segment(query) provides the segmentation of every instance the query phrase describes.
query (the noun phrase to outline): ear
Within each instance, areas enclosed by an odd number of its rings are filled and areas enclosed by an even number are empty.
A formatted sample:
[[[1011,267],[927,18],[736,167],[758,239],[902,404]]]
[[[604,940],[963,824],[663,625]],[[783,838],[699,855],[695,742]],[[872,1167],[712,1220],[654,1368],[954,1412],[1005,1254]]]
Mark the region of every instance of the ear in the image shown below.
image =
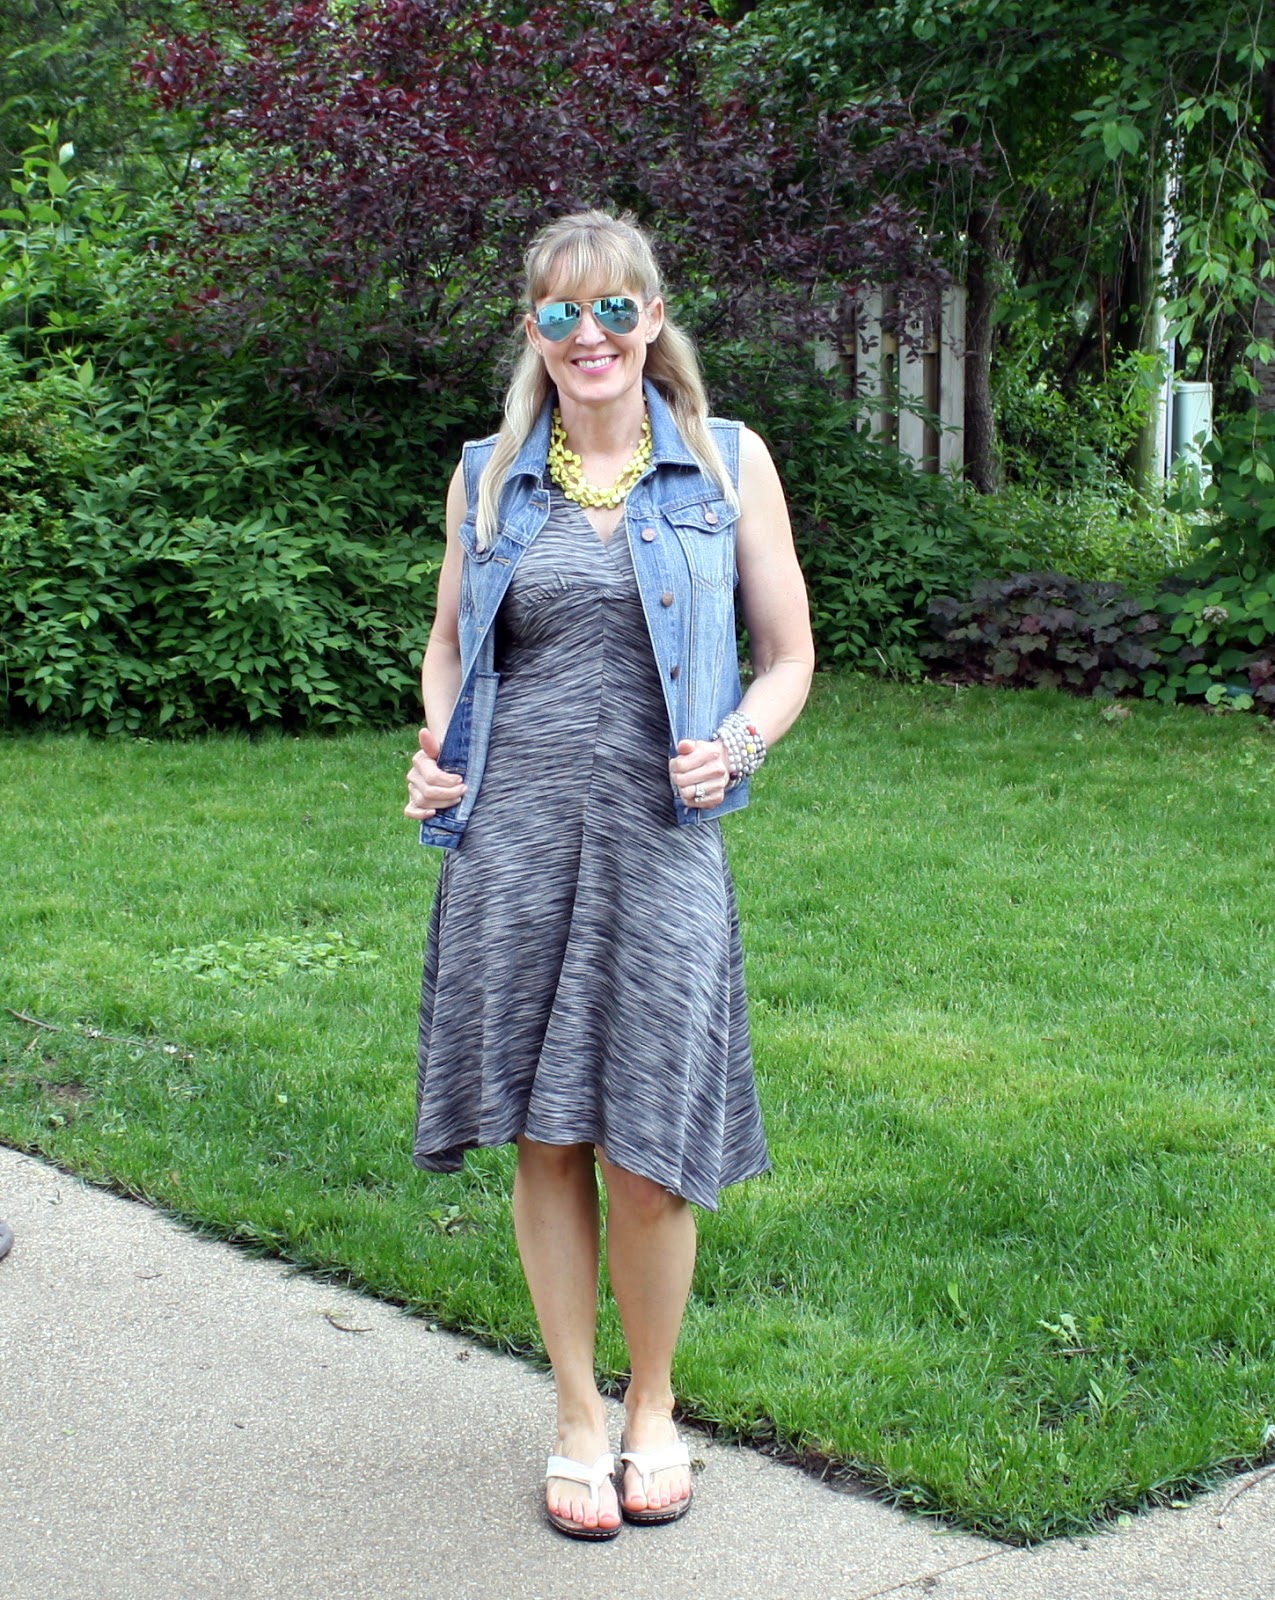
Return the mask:
[[[646,336],[648,344],[653,342],[658,335],[662,328],[664,319],[664,301],[658,296],[649,302],[645,310],[645,314],[647,321],[647,331]]]
[[[537,353],[541,355],[541,337],[534,317],[529,311],[524,317],[524,330],[529,343],[536,349]]]

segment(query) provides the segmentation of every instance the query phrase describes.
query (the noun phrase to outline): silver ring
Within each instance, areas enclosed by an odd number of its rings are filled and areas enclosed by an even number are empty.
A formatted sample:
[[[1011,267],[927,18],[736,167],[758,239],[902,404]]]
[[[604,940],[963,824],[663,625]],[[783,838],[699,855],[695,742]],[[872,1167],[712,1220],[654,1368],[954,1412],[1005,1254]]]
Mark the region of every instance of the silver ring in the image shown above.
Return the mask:
[[[695,783],[692,793],[694,802],[698,803],[702,803],[705,797],[705,787],[703,783]]]

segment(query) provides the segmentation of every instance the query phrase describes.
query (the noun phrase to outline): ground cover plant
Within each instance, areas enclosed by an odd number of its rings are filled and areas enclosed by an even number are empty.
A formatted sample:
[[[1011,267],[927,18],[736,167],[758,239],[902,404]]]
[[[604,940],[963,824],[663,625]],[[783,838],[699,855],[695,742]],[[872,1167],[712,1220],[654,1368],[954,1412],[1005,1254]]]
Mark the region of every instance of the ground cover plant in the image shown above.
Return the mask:
[[[1185,700],[1220,711],[1275,711],[1275,573],[1263,575],[1248,567],[1237,576],[1168,580],[1156,591],[1137,592],[1117,583],[1085,582],[1053,572],[1018,573],[1006,579],[981,579],[964,599],[944,595],[931,602],[930,622],[937,637],[921,644],[921,653],[947,682],[1054,688],[1105,698],[1139,694],[1169,702]]]
[[[756,1049],[775,1167],[708,1217],[677,1380],[688,1412],[742,1437],[827,1463],[913,1506],[1010,1540],[1043,1538],[1206,1483],[1225,1466],[1269,1458],[1275,1402],[1275,1102],[1269,1044],[1275,1025],[1271,884],[1275,741],[1262,722],[1147,702],[1111,721],[1092,703],[1038,690],[1016,694],[826,678],[801,729],[778,750],[729,835],[746,927]],[[424,1178],[407,1162],[417,965],[436,863],[398,813],[412,730],[315,739],[221,737],[185,744],[43,735],[0,740],[6,894],[0,904],[0,1136],[241,1243],[336,1274],[497,1345],[533,1354],[538,1345],[508,1223],[508,1155],[483,1153],[458,1177]],[[613,1314],[602,1328],[602,1368],[616,1376],[623,1351]]]

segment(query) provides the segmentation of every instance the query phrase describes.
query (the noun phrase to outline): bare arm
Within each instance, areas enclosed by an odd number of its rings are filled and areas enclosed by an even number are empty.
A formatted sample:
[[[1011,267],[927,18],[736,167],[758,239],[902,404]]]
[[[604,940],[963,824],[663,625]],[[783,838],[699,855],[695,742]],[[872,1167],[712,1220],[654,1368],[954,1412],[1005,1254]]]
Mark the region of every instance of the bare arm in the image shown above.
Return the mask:
[[[439,579],[435,615],[422,665],[422,698],[426,723],[442,742],[461,685],[461,664],[458,614],[463,553],[457,533],[467,509],[462,469],[458,466],[449,485],[446,506],[446,551]]]
[[[736,535],[741,606],[748,631],[755,675],[740,705],[770,746],[789,730],[806,702],[814,667],[814,650],[806,588],[795,550],[787,507],[780,480],[763,440],[747,429],[741,441],[740,499],[742,508]]]
[[[459,640],[459,597],[463,551],[457,534],[466,511],[466,497],[462,470],[458,466],[449,485],[446,507],[447,547],[439,580],[435,615],[422,665],[421,683],[426,725],[418,735],[419,750],[407,775],[409,798],[404,815],[422,821],[457,803],[465,791],[465,785],[456,775],[443,772],[437,765],[437,757],[461,687],[461,660]]]
[[[739,709],[755,724],[770,747],[790,729],[807,699],[814,665],[814,651],[806,589],[794,547],[786,502],[780,480],[764,442],[747,428],[741,437],[740,486],[741,511],[736,530],[736,555],[741,605],[750,640],[754,675]],[[719,740],[680,742],[678,755],[670,764],[670,774],[686,803],[710,807],[720,803],[729,774],[726,753]],[[696,784],[703,785],[703,799],[694,800]]]

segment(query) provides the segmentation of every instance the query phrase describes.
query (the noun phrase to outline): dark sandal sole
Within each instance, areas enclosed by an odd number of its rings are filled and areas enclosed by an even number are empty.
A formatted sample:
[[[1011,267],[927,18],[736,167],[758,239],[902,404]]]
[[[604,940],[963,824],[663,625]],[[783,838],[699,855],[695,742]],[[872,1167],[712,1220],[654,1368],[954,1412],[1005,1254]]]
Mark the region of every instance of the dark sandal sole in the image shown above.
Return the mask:
[[[616,1538],[622,1530],[623,1520],[614,1528],[590,1528],[559,1518],[546,1510],[546,1519],[553,1528],[567,1537],[590,1542],[604,1542]]]
[[[636,1526],[655,1526],[668,1524],[681,1519],[689,1512],[694,1498],[693,1494],[673,1506],[653,1513],[647,1512],[638,1512],[627,1510],[621,1501],[621,1515],[624,1520]]]

